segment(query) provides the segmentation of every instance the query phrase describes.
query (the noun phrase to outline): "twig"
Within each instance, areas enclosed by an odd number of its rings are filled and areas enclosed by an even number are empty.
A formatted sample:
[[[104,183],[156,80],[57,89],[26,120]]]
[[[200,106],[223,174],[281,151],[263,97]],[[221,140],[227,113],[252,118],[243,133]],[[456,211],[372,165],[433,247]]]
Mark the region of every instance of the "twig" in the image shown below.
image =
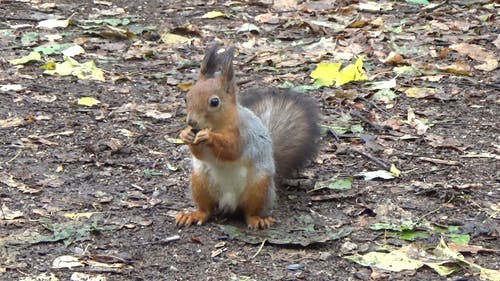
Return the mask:
[[[385,161],[369,154],[363,151],[357,149],[351,148],[351,151],[355,152],[365,157],[374,162],[384,169],[385,170],[389,170],[390,168],[390,163],[388,163]]]
[[[377,105],[373,102],[363,97],[360,97],[358,98],[365,102],[369,104],[373,107],[380,111],[381,112],[385,115],[388,115],[388,112],[382,108]]]
[[[435,164],[452,165],[460,165],[460,162],[452,160],[448,160],[440,159],[425,157],[419,157],[418,159],[422,161],[430,162]]]
[[[357,117],[357,118],[366,123],[372,127],[377,131],[382,131],[383,129],[379,125],[375,124],[374,123],[370,121],[360,113],[354,110],[350,112],[350,115]]]
[[[267,239],[264,239],[260,245],[257,251],[251,258],[252,259],[256,257],[261,251],[263,248],[263,247],[267,241]]]

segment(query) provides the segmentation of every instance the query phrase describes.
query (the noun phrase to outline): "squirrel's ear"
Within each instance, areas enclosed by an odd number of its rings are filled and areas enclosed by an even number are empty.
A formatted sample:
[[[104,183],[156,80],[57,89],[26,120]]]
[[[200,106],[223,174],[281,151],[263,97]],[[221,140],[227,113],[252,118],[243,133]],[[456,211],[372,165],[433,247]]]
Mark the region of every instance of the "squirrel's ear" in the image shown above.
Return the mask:
[[[231,87],[234,82],[233,75],[234,77],[233,64],[233,58],[235,50],[235,48],[233,47],[229,47],[224,53],[221,59],[221,76],[222,84],[226,86],[227,88]]]
[[[200,78],[203,79],[209,78],[214,76],[214,74],[217,70],[218,62],[218,58],[217,54],[219,49],[219,44],[215,43],[208,48],[206,52],[200,68]]]

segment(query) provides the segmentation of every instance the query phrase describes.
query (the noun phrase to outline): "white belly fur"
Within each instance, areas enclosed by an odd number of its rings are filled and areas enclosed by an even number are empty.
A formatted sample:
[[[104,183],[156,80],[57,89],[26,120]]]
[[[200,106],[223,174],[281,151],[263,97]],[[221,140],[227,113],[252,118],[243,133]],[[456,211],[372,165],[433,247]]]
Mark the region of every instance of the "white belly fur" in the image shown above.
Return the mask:
[[[194,170],[208,175],[208,176],[211,181],[211,185],[214,189],[214,193],[217,198],[219,210],[223,212],[234,212],[237,208],[240,201],[240,198],[248,182],[249,172],[247,167],[240,161],[233,162],[211,161],[201,161],[193,157],[193,166]]]

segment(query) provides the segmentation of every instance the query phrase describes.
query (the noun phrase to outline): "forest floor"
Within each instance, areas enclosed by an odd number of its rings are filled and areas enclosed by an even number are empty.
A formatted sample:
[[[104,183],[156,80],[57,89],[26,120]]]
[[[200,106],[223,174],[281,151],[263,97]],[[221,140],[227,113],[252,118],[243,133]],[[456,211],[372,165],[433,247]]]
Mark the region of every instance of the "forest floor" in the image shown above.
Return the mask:
[[[407,1],[249,1],[56,1],[52,2],[0,0],[0,280],[499,280],[500,140],[499,132],[500,74],[498,63],[500,48],[500,6],[493,1],[432,1],[427,6]],[[178,228],[173,221],[176,212],[194,207],[189,194],[190,153],[177,139],[185,125],[185,93],[194,82],[206,47],[215,41],[236,46],[235,69],[240,90],[262,87],[293,87],[316,100],[322,113],[320,152],[313,163],[279,188],[277,205],[272,214],[278,223],[269,230],[249,231],[241,219],[218,217],[201,226]],[[338,63],[347,66],[358,60],[364,66],[356,68],[366,79],[343,84],[331,77],[333,85],[321,85],[310,76],[313,71]]]

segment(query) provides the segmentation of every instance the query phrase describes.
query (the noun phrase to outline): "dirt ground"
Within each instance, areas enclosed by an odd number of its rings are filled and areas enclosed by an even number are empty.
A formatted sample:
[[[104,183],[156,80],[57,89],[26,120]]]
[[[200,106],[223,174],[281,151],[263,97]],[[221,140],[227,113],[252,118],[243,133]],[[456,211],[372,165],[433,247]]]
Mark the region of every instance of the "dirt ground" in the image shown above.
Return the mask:
[[[449,276],[441,276],[429,267],[396,272],[362,266],[344,257],[413,244],[428,248],[437,245],[443,236],[448,243],[451,234],[430,229],[455,229],[455,234],[470,238],[469,244],[483,247],[479,251],[462,250],[466,259],[488,269],[500,270],[499,241],[499,114],[500,69],[480,70],[476,58],[446,48],[464,41],[481,47],[498,59],[499,6],[492,1],[446,1],[428,9],[401,1],[390,2],[394,7],[380,11],[360,10],[357,1],[299,1],[299,6],[288,9],[273,7],[271,1],[168,1],[55,1],[55,6],[44,6],[37,1],[0,1],[0,85],[22,85],[21,90],[0,90],[0,197],[2,209],[0,224],[0,280],[58,280],[33,278],[46,274],[64,280],[170,280],[338,280],[482,280],[477,270],[463,263]],[[324,131],[318,158],[295,178],[286,181],[279,189],[277,208],[272,212],[281,233],[268,238],[266,232],[248,231],[240,219],[218,217],[205,225],[179,229],[174,223],[175,212],[194,207],[189,195],[190,154],[185,146],[174,142],[185,123],[185,91],[181,89],[182,83],[194,81],[205,47],[215,40],[233,44],[240,50],[234,61],[241,90],[267,85],[277,87],[288,81],[296,85],[311,85],[310,73],[320,61],[337,61],[336,53],[365,54],[365,70],[372,81],[385,81],[397,76],[396,98],[387,101],[374,99],[375,90],[360,82],[305,91],[319,103]],[[87,52],[77,57],[78,62],[92,59],[104,72],[105,81],[42,74],[41,61],[14,66],[8,60],[25,56],[35,47],[47,42],[46,34],[61,34],[59,42],[80,44]],[[97,29],[85,29],[82,21],[97,18],[133,18],[133,23],[118,28],[144,27],[135,38],[111,38]],[[394,65],[382,59],[402,47],[428,51],[407,53],[399,66],[415,66],[427,72],[416,75],[395,75]],[[399,225],[407,220],[427,225],[416,228],[427,235],[408,240],[390,229],[377,230],[370,226],[377,222]],[[354,177],[351,190],[323,189],[311,192],[315,186],[336,176]],[[356,174],[388,168],[392,162],[402,173],[398,178],[366,180]],[[38,22],[56,16],[72,19],[74,23],[65,28],[47,30],[36,28]],[[350,124],[362,125],[363,131],[336,133],[329,126],[350,115]],[[306,47],[332,37],[337,48],[317,55]],[[169,32],[193,39],[187,43],[168,45],[159,38]],[[415,86],[435,89],[432,95],[412,97],[404,89]],[[429,126],[423,134],[408,118],[409,108]],[[403,27],[401,34],[376,25],[377,17]],[[470,66],[466,73],[434,67],[459,62]],[[317,23],[340,23],[334,14],[348,19],[348,27],[336,30]],[[100,104],[88,107],[76,103],[82,96],[98,99]],[[38,32],[39,39],[21,44],[20,39],[29,32]],[[256,16],[273,12],[278,22],[256,20]],[[211,11],[220,11],[230,16],[210,19],[201,17]],[[245,23],[252,23],[260,30],[250,32],[236,31]],[[248,243],[251,235],[269,239],[264,243]],[[56,265],[62,260],[79,264],[70,268]],[[228,225],[245,234],[235,239]],[[88,279],[77,279],[75,272],[87,274]],[[52,55],[53,61],[62,62],[62,56]],[[117,14],[101,12],[121,8]],[[307,246],[298,245],[297,241],[307,241]],[[312,225],[313,231],[300,232]]]

